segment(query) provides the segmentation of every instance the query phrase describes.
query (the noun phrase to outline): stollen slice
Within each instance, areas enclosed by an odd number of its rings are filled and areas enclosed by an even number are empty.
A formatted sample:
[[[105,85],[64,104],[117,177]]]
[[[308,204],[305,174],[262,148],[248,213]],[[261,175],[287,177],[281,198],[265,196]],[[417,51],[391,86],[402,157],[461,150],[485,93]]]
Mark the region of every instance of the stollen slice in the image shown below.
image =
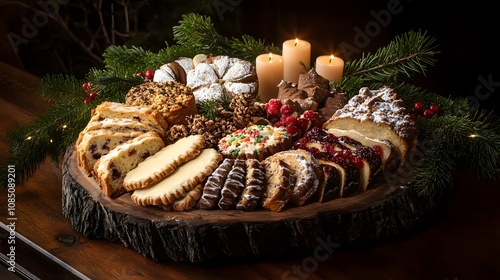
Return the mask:
[[[203,150],[197,157],[187,162],[180,166],[171,174],[156,184],[145,188],[136,190],[132,193],[131,198],[134,202],[142,206],[153,205],[169,205],[179,198],[183,197],[190,191],[203,182],[213,171],[216,168],[223,157],[218,151],[212,148],[208,148]]]
[[[128,191],[145,188],[158,182],[172,173],[182,164],[198,156],[204,147],[204,136],[200,135],[192,135],[181,139],[180,139],[174,143],[166,146],[154,155],[141,162],[136,168],[127,173],[124,179],[123,186]]]

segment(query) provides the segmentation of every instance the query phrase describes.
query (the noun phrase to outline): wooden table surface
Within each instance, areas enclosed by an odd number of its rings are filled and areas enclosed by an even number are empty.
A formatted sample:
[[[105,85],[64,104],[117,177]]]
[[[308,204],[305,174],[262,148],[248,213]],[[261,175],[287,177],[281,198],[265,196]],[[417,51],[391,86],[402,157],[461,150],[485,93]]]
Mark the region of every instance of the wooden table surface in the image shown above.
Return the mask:
[[[391,239],[354,247],[339,247],[327,255],[303,254],[287,254],[268,256],[218,259],[202,263],[157,263],[122,245],[102,240],[90,239],[73,230],[68,220],[63,217],[61,206],[61,169],[47,160],[30,180],[16,186],[16,242],[15,247],[16,267],[25,269],[25,276],[12,273],[1,267],[0,279],[26,279],[34,276],[44,279],[77,279],[81,278],[100,279],[442,279],[500,279],[500,183],[493,180],[480,180],[466,172],[457,172],[455,178],[456,192],[447,200],[442,202],[439,208],[425,223],[411,231]],[[36,94],[39,78],[0,62],[0,159],[3,164],[8,157],[7,132],[19,123],[28,121],[33,115],[42,111],[50,105],[40,101]],[[7,221],[7,190],[0,190],[0,256],[4,257],[9,253]]]

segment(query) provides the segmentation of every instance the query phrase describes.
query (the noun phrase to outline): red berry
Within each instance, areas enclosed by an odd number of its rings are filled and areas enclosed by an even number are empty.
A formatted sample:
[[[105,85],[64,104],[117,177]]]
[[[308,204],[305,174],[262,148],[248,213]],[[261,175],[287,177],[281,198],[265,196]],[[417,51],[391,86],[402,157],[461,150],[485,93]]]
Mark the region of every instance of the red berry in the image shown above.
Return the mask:
[[[439,112],[439,106],[437,104],[434,104],[430,105],[428,109],[432,111],[434,115],[435,114],[438,114]]]
[[[311,125],[311,121],[305,118],[298,118],[297,121],[297,125],[299,128],[303,133],[307,131],[310,127]]]
[[[303,113],[303,117],[307,119],[312,121],[315,120],[316,117],[313,111],[311,110],[307,110]]]
[[[135,74],[138,76],[143,77],[146,75],[141,71],[140,71]]]
[[[295,136],[299,134],[300,132],[299,128],[296,125],[292,124],[288,124],[286,127],[287,132],[291,134],[293,136]]]
[[[427,110],[424,110],[422,117],[424,118],[428,118],[434,115],[433,111],[429,109],[425,109]]]
[[[284,104],[280,109],[281,114],[284,115],[291,116],[294,112],[294,110],[291,105],[287,104]]]
[[[271,99],[267,102],[271,105],[269,106],[275,106],[279,109],[281,108],[282,104],[281,100],[276,98],[273,98]]]
[[[278,106],[271,104],[270,104],[267,109],[268,116],[277,116],[280,112],[280,108]]]
[[[413,112],[417,115],[419,115],[423,113],[425,108],[424,109],[424,104],[422,102],[418,101],[417,103],[416,101],[413,107]]]
[[[274,127],[281,127],[286,125],[282,122],[282,121],[278,121],[274,123]]]
[[[89,92],[89,97],[93,99],[94,99],[98,96],[97,92],[91,92],[90,94]]]
[[[145,78],[148,80],[153,80],[154,76],[154,71],[152,70],[146,70],[145,74]]]
[[[85,91],[88,91],[92,86],[93,85],[89,82],[87,82],[83,84],[82,87]]]
[[[83,102],[85,103],[83,104],[89,104],[93,102],[94,100],[95,99],[89,96],[85,98]]]
[[[296,118],[293,116],[286,116],[285,120],[285,124],[287,125],[291,124],[296,125],[297,123],[297,118]]]

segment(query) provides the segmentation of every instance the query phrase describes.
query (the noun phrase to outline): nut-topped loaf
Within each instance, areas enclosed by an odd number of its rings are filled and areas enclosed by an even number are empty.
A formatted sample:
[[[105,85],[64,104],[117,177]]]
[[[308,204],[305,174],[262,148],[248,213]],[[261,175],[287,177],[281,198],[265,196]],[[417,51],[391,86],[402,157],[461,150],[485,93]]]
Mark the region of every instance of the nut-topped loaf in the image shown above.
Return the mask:
[[[408,153],[415,145],[417,130],[415,122],[404,105],[403,101],[393,89],[388,87],[383,87],[377,90],[371,90],[365,87],[360,89],[359,94],[350,99],[348,103],[343,108],[339,110],[324,124],[324,128],[329,129],[354,130],[370,138],[377,139],[386,140],[392,143],[401,159],[407,158]]]
[[[153,109],[161,113],[169,124],[186,124],[186,116],[194,115],[198,113],[193,93],[190,87],[175,81],[170,81],[168,82],[147,82],[135,87],[132,87],[126,95],[126,104],[145,107]]]

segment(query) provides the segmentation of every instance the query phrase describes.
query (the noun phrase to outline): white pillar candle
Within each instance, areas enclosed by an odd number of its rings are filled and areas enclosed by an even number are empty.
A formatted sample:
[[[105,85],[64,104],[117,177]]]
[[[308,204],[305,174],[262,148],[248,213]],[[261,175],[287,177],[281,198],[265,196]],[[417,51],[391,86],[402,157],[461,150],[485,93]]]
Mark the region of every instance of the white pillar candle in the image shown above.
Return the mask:
[[[278,91],[278,85],[283,79],[283,57],[279,55],[270,53],[259,55],[256,59],[256,71],[258,79],[258,90],[261,102],[268,102],[272,98],[276,98]]]
[[[340,81],[342,78],[344,66],[344,61],[340,58],[332,55],[328,56],[328,55],[317,57],[316,62],[315,69],[317,73],[326,79],[336,82]]]
[[[311,46],[309,42],[302,40],[295,39],[284,41],[282,52],[284,63],[284,81],[290,82],[297,83],[300,73],[305,70],[301,62],[308,68],[310,67],[310,62]]]

